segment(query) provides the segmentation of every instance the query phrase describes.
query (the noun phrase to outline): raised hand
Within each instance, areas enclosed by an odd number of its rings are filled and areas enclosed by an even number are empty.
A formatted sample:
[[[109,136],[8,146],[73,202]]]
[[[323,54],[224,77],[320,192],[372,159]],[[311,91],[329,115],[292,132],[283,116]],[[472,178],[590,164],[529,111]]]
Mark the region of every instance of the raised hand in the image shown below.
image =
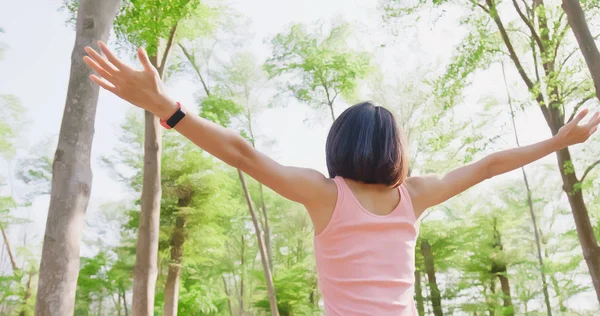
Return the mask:
[[[99,75],[91,75],[90,79],[105,89],[113,93],[119,97],[141,108],[153,113],[160,118],[165,119],[174,113],[177,107],[176,103],[168,97],[163,84],[156,69],[150,62],[146,52],[143,48],[138,48],[138,55],[143,67],[141,70],[135,69],[121,61],[103,42],[97,43],[106,57],[101,56],[100,54],[90,47],[86,47],[85,49],[89,56],[85,56],[82,60]]]
[[[572,121],[562,127],[559,131],[555,137],[559,140],[561,144],[565,147],[584,142],[592,135],[596,132],[600,123],[600,112],[595,113],[589,120],[586,124],[579,124],[585,117],[588,113],[587,108],[579,113],[577,115]]]

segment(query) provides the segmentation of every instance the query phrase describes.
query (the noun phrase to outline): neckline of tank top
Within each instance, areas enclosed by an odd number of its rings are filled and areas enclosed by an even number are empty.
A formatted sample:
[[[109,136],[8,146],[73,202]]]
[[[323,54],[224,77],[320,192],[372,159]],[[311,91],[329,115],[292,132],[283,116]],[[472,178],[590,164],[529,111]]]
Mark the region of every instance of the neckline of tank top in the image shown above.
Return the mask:
[[[341,181],[348,191],[351,198],[358,206],[363,212],[370,216],[377,218],[385,218],[390,217],[396,213],[401,207],[404,203],[405,198],[402,193],[400,186],[396,188],[399,195],[400,199],[397,205],[387,214],[380,215],[373,213],[365,208],[360,202],[344,178],[340,177]]]

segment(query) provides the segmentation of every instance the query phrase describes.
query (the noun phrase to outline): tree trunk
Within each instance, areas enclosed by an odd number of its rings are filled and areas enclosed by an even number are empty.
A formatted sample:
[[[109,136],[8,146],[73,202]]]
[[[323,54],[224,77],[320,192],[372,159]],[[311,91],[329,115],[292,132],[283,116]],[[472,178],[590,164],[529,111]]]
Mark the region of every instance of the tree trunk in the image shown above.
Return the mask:
[[[586,21],[585,15],[581,6],[579,0],[562,0],[562,7],[567,16],[568,22],[574,34],[592,77],[596,92],[596,96],[600,101],[600,53]]]
[[[581,190],[578,186],[579,181],[573,170],[569,149],[566,148],[556,153],[563,183],[563,189],[567,195],[576,226],[577,231],[585,260],[589,270],[599,303],[600,301],[600,248],[594,234]],[[532,82],[525,72],[498,15],[492,15],[501,33],[512,60],[529,90],[534,93],[540,109],[553,135],[557,134],[559,129],[565,124],[565,118],[562,112],[562,102],[558,87],[554,82],[556,77],[554,59],[550,58],[544,58],[543,67],[546,78],[550,78],[547,83],[547,89],[550,101],[545,101],[541,92],[536,87],[536,83]],[[573,6],[576,1],[564,0],[563,7],[572,16],[568,17],[570,24],[575,25],[573,29],[580,44],[585,44],[581,52],[588,55],[585,62],[592,62],[592,75],[597,76],[597,52],[591,52],[590,48],[590,36],[583,35],[584,28],[582,27],[585,20],[577,15],[577,6]],[[544,11],[537,15],[539,26],[541,30],[540,50],[542,54],[549,51],[555,51],[554,41],[549,38],[550,34]],[[488,5],[496,10],[494,4],[491,0],[487,0]],[[538,10],[537,6],[543,2],[539,1],[534,8]]]
[[[187,198],[182,199],[180,198],[178,203],[180,208],[176,218],[175,227],[171,236],[171,256],[168,268],[167,280],[165,285],[164,312],[164,316],[176,316],[178,309],[178,302],[179,284],[183,254],[183,248],[186,236],[185,229],[187,220],[186,215],[181,213],[183,207],[189,206],[191,199]]]
[[[137,316],[144,316],[153,315],[154,305],[154,294],[157,277],[157,263],[160,210],[160,202],[162,193],[160,172],[161,168],[160,162],[162,142],[161,137],[161,127],[158,119],[151,113],[145,110],[145,130],[144,153],[143,182],[141,201],[141,210],[140,214],[134,273],[132,307],[132,315]],[[157,60],[154,55],[152,60]]]
[[[442,316],[443,312],[441,304],[441,295],[438,287],[436,278],[435,269],[434,258],[431,252],[431,247],[427,240],[421,240],[421,248],[424,259],[428,281],[428,285],[430,289],[431,293],[431,298],[433,310],[435,316]]]
[[[227,297],[228,305],[230,316],[234,316],[232,304],[232,302],[226,279],[224,275],[221,275],[222,277],[223,284],[225,293]]]
[[[511,296],[510,285],[508,278],[506,277],[507,271],[505,264],[501,270],[501,271],[498,275],[501,284],[501,288],[503,293],[503,302],[504,310],[503,315],[514,316],[514,308],[512,302]]]
[[[0,230],[2,234],[4,242],[9,258],[13,271],[16,272],[19,270],[14,256],[6,233],[4,227],[0,227]]]
[[[120,290],[122,290],[122,297],[124,309],[124,312],[125,316],[128,316],[128,307],[126,299],[126,292],[124,288]]]
[[[98,308],[98,316],[102,316],[103,299],[105,297],[101,296],[99,297]]]
[[[547,280],[544,270],[544,267],[542,253],[542,249],[537,221],[533,205],[532,196],[532,192],[529,185],[527,174],[524,167],[521,168],[524,183],[527,195],[527,202],[532,223],[536,242],[536,247],[538,258],[539,271],[542,280],[543,288],[542,288],[544,296],[547,313],[548,316],[552,316],[551,306],[549,296]],[[512,103],[512,99],[509,92],[504,68],[504,64],[502,64],[502,71],[510,109],[513,130],[517,147],[520,147],[520,142],[516,126],[514,109]]]
[[[421,316],[425,316],[424,301],[422,290],[421,272],[417,269],[415,271],[415,298],[417,306],[418,315]]]
[[[598,301],[600,302],[600,248],[596,240],[582,192],[577,186],[579,182],[574,172],[567,169],[567,165],[572,161],[568,147],[557,153],[559,167],[563,181],[563,189],[567,195],[571,210],[574,217],[580,243],[583,251],[583,255],[588,267],[596,293]]]
[[[264,235],[265,245],[269,266],[272,274],[273,272],[273,261],[271,245],[271,236],[269,224],[267,211],[264,199],[263,185],[259,183],[260,200],[261,204],[261,210],[263,215],[264,221]]]
[[[495,316],[495,297],[494,299],[495,293],[495,289],[496,285],[494,281],[494,276],[492,275],[490,279],[490,283],[489,288],[491,293],[492,294],[488,296],[488,310],[489,316]]]
[[[568,196],[568,199],[571,206],[584,256],[591,276],[598,300],[600,303],[600,248],[594,236],[586,206],[580,189],[573,190],[574,186],[578,181],[574,173],[565,175],[564,167],[561,167],[565,161],[570,161],[570,154],[567,148],[557,153],[563,179],[563,187]],[[596,96],[600,101],[600,55],[594,39],[587,24],[584,13],[578,0],[562,0],[562,6],[567,16],[569,24],[577,40],[579,46],[592,76],[596,92]]]
[[[116,306],[115,306],[117,310],[117,316],[121,316],[121,296],[119,292],[117,294]],[[113,298],[113,303],[114,301],[114,296]]]
[[[330,114],[333,122],[334,120],[335,122],[335,118],[336,119],[333,107],[333,104],[331,103],[329,104],[328,105],[330,112]]]
[[[257,216],[254,209],[246,184],[243,173],[238,169],[238,174],[240,179],[247,203],[250,214],[252,219],[256,234],[265,278],[270,306],[271,314],[275,316],[279,315],[276,298],[274,285],[270,269],[269,270],[268,260],[259,225]]]
[[[26,286],[25,292],[23,298],[23,309],[19,314],[19,316],[27,316],[31,314],[25,311],[28,310],[27,306],[32,296],[32,280],[35,275],[35,273],[30,271],[28,274],[28,280]]]
[[[66,101],[53,166],[51,196],[45,232],[39,273],[38,292],[35,310],[35,315],[73,315],[75,292],[79,269],[80,243],[86,209],[89,201],[92,179],[90,163],[90,154],[94,131],[94,124],[99,87],[87,78],[93,73],[83,62],[84,46],[95,46],[98,40],[107,41],[114,18],[120,5],[120,0],[91,1],[81,0],[78,9],[75,42],[71,58],[71,69]]]
[[[144,160],[142,193],[141,198],[141,208],[138,233],[138,240],[136,248],[136,261],[134,271],[132,314],[136,316],[144,316],[153,315],[154,305],[154,295],[158,269],[157,263],[160,211],[160,203],[162,194],[161,177],[162,127],[159,123],[159,119],[149,112],[145,110]],[[166,63],[177,28],[177,23],[171,29],[168,41],[162,55],[161,64],[158,64],[159,56],[149,56],[150,62],[158,71],[160,77],[162,78],[166,67]]]
[[[245,268],[245,264],[244,266],[245,258],[245,239],[243,233],[241,236],[241,268],[240,289],[240,314],[243,315],[244,313],[244,288]]]

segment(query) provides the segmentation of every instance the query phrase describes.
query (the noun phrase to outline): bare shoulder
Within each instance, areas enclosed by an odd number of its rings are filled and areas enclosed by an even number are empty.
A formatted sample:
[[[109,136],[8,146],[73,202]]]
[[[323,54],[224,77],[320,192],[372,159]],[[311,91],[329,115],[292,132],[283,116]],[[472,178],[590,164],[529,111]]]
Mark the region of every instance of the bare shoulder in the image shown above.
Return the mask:
[[[427,190],[429,184],[438,178],[434,176],[413,176],[415,177],[410,177],[405,180],[405,186],[412,198],[418,198],[418,195],[422,193]]]
[[[316,234],[318,234],[324,230],[333,215],[337,200],[338,193],[336,184],[333,180],[324,176],[316,170],[307,170],[307,175],[314,179],[315,187],[310,191],[314,192],[304,205],[308,212],[312,222]]]
[[[333,179],[326,177],[318,171],[311,169],[302,169],[298,171],[304,174],[305,177],[310,178],[309,184],[312,188],[304,188],[305,192],[310,192],[310,196],[303,203],[310,212],[314,209],[321,209],[324,207],[334,206],[337,199],[337,187]]]
[[[405,179],[405,186],[410,196],[413,206],[415,214],[417,218],[421,216],[427,208],[432,205],[432,199],[428,199],[428,197],[431,197],[431,188],[434,187],[434,183],[440,179],[435,176],[416,176]]]

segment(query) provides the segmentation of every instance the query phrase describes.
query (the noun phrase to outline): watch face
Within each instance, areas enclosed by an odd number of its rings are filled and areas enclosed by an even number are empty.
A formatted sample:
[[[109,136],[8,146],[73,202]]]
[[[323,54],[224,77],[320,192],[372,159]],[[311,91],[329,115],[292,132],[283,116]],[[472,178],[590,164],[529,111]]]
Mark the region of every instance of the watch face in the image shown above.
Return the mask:
[[[185,112],[182,109],[180,105],[179,106],[176,112],[166,121],[167,125],[171,127],[172,128],[185,116]]]

